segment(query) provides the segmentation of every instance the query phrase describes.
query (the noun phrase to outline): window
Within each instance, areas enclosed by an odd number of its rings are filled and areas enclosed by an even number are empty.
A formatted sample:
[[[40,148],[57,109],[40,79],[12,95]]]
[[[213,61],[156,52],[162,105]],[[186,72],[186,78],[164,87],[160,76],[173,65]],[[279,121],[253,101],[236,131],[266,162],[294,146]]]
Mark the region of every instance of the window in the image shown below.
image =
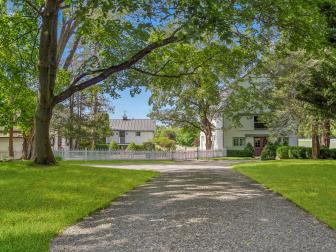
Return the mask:
[[[234,137],[233,140],[233,146],[245,146],[245,138],[243,137]]]
[[[114,136],[114,132],[112,130],[111,135],[112,136]]]
[[[254,129],[267,129],[266,125],[265,123],[260,121],[260,117],[258,116],[254,116]]]
[[[137,131],[136,134],[136,136],[140,136],[141,134],[141,132]]]

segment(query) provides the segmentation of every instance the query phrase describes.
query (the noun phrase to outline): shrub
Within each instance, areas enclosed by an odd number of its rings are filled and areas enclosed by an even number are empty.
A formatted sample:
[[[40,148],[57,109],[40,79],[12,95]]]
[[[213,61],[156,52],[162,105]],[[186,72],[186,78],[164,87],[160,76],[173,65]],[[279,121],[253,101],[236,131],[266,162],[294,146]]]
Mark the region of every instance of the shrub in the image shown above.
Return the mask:
[[[111,141],[109,145],[109,149],[113,151],[119,150],[119,147],[117,143],[115,142],[117,141]]]
[[[304,159],[308,158],[307,154],[307,150],[306,147],[296,146],[291,146],[289,149],[289,158],[294,159]]]
[[[331,153],[331,157],[332,159],[336,159],[336,149],[329,149],[329,150]]]
[[[127,146],[126,150],[131,151],[140,151],[144,150],[144,145],[142,144],[136,144],[133,142],[131,143]]]
[[[289,159],[289,146],[279,146],[276,150],[276,157],[280,159]]]
[[[261,160],[274,160],[276,157],[276,150],[277,146],[274,144],[270,142],[269,141],[263,149],[261,153]]]
[[[312,152],[311,148],[307,147],[297,146],[279,146],[276,151],[277,155],[277,158],[282,159],[310,159],[312,155],[311,151]]]
[[[336,159],[336,149],[321,148],[320,151],[320,158],[323,159]]]
[[[311,159],[312,157],[312,148],[310,147],[302,147],[305,148],[305,152],[306,156],[307,159]]]
[[[244,150],[238,150],[228,149],[227,152],[227,156],[230,157],[250,157],[248,153]]]
[[[136,150],[139,151],[144,151],[145,149],[144,144],[137,144],[136,146]]]
[[[176,149],[175,142],[174,140],[171,140],[166,137],[158,137],[153,139],[154,143],[165,149],[170,150],[174,150]]]
[[[244,153],[248,156],[246,157],[254,157],[255,155],[255,150],[253,146],[249,143],[245,146],[244,151],[246,152]]]
[[[145,150],[150,151],[154,151],[155,149],[155,144],[152,142],[145,142],[143,143],[144,149]]]
[[[98,150],[108,150],[109,149],[109,145],[107,144],[96,144],[95,149]]]
[[[55,156],[55,159],[57,162],[62,161],[62,157],[60,156]]]
[[[133,141],[132,143],[131,143],[127,146],[126,150],[131,151],[136,151],[138,147]]]

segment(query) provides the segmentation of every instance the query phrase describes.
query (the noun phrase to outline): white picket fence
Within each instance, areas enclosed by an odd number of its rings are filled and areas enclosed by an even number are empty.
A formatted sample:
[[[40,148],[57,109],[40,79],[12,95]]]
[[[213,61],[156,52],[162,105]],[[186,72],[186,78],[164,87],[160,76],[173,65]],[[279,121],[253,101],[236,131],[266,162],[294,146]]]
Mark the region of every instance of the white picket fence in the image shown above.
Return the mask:
[[[0,160],[6,160],[13,159],[9,157],[9,155],[8,151],[0,151]],[[17,152],[19,151],[14,151],[14,159],[19,159],[22,157],[22,153],[21,151]]]
[[[213,150],[205,151],[201,150],[187,151],[132,151],[120,150],[116,151],[104,150],[93,150],[95,151],[87,150],[64,150],[62,151],[54,151],[54,155],[62,158],[62,160],[183,160],[204,159],[227,156],[225,155],[227,154],[226,150]]]

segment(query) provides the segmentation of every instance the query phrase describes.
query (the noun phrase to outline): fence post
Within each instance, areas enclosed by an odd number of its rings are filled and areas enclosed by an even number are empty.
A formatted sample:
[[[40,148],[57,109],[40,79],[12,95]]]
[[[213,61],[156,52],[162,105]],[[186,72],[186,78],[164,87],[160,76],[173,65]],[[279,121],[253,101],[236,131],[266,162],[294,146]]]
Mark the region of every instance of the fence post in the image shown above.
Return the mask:
[[[88,151],[86,147],[85,149],[85,160],[89,159],[88,158]]]
[[[197,146],[196,151],[196,160],[200,159],[199,158],[199,150]]]

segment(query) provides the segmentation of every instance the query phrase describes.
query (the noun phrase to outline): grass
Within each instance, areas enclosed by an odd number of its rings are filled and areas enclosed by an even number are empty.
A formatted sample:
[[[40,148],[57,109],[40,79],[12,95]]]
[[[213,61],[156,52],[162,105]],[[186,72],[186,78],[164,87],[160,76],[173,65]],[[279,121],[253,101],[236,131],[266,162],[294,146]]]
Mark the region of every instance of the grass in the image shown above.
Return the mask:
[[[49,167],[34,166],[27,162],[1,162],[0,167],[0,245],[0,251],[48,251],[51,239],[67,227],[100,208],[106,207],[112,200],[131,189],[144,183],[158,173],[148,171],[138,171],[114,169],[103,169],[79,166],[74,163],[62,162],[58,165]]]
[[[264,185],[274,191],[279,193],[296,204],[312,214],[318,219],[336,230],[336,161],[322,160],[317,161],[311,160],[282,160],[280,161],[271,161],[236,165],[235,169],[243,174]]]

